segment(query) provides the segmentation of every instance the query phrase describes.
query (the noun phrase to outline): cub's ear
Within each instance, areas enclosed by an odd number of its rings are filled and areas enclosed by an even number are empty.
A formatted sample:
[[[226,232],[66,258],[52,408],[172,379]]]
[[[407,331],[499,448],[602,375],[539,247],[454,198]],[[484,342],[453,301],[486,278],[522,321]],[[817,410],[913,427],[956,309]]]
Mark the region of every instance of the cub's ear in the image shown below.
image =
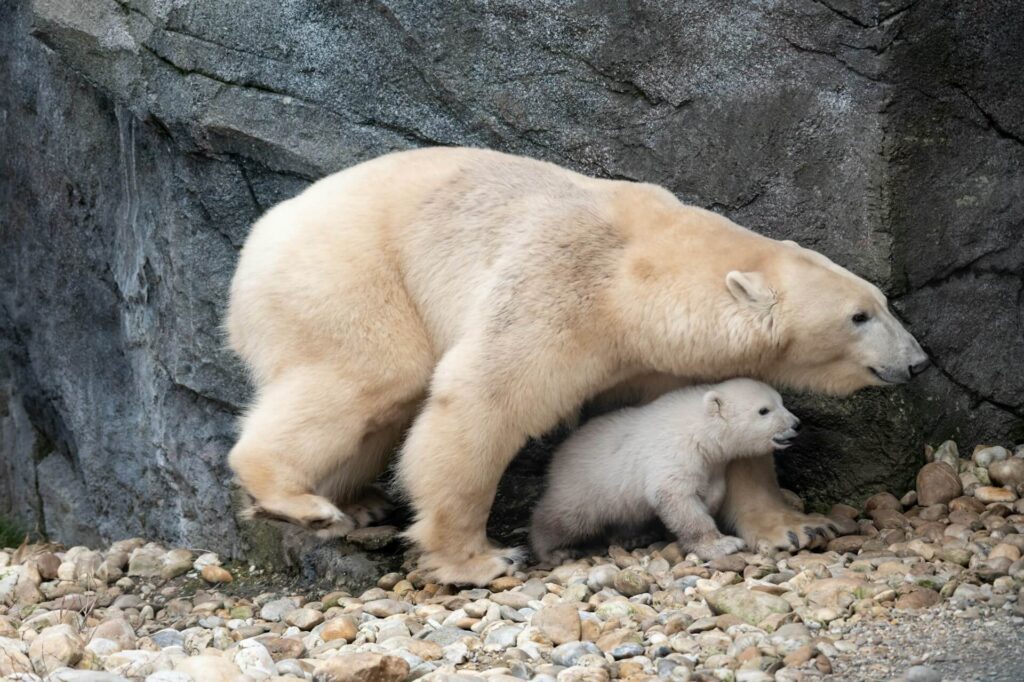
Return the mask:
[[[801,248],[799,244],[796,242],[792,240],[782,240],[782,243],[788,246],[799,248]]]
[[[738,302],[765,308],[776,302],[776,295],[769,285],[763,274],[756,271],[748,272],[730,271],[726,276],[726,285],[731,294]]]
[[[706,413],[708,416],[715,417],[721,416],[722,406],[723,402],[720,394],[714,391],[708,391],[703,398]]]

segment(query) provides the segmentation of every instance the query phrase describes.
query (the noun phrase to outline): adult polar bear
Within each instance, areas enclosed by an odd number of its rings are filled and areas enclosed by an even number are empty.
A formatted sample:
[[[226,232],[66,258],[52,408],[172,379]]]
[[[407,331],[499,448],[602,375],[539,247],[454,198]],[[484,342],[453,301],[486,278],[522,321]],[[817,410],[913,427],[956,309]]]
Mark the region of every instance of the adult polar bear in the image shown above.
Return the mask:
[[[547,432],[589,398],[618,394],[645,400],[678,385],[746,375],[783,386],[842,395],[870,385],[904,382],[928,363],[919,345],[891,315],[881,291],[812,251],[757,235],[714,213],[682,204],[668,191],[654,185],[589,178],[544,162],[473,148],[432,148],[390,154],[327,177],[269,211],[255,224],[241,255],[231,289],[227,324],[231,345],[251,368],[258,392],[228,461],[259,512],[338,535],[349,530],[379,503],[367,489],[410,424],[398,472],[417,516],[407,535],[424,551],[420,562],[442,582],[483,584],[510,569],[518,554],[490,543],[484,531],[499,478],[526,438]],[[750,545],[805,546],[828,533],[825,519],[796,513],[783,503],[769,456],[731,464],[723,514]]]

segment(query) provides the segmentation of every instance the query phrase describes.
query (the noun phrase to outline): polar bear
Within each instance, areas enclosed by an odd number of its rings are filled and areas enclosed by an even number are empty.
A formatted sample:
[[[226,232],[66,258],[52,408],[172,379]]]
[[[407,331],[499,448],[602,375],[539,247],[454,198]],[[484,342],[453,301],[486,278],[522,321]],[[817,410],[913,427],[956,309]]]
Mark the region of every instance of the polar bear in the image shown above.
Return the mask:
[[[675,534],[682,549],[706,560],[735,552],[744,547],[744,540],[720,533],[713,518],[719,511],[726,492],[726,464],[740,458],[767,455],[790,446],[799,432],[800,421],[784,407],[780,394],[765,383],[741,377],[710,386],[693,386],[673,391],[642,407],[630,407],[591,420],[558,448],[551,463],[546,490],[533,513],[529,542],[540,559],[554,560],[554,550],[594,537],[610,527],[641,528],[656,516]]]
[[[590,178],[546,162],[471,148],[430,148],[387,154],[327,177],[266,212],[247,237],[231,286],[226,325],[230,344],[250,369],[256,393],[228,462],[254,501],[253,511],[338,535],[372,519],[381,502],[368,489],[403,436],[398,475],[416,517],[406,534],[421,550],[420,563],[438,582],[484,584],[514,567],[520,553],[493,545],[484,532],[498,482],[507,465],[529,437],[541,435],[592,397],[624,396],[645,401],[669,388],[745,375],[776,385],[843,395],[867,386],[905,382],[928,362],[920,347],[889,311],[880,290],[811,250],[755,234],[712,212],[680,203],[668,190],[649,184]],[[826,519],[798,514],[784,504],[769,456],[732,463],[722,515],[750,545],[807,546],[828,534]]]

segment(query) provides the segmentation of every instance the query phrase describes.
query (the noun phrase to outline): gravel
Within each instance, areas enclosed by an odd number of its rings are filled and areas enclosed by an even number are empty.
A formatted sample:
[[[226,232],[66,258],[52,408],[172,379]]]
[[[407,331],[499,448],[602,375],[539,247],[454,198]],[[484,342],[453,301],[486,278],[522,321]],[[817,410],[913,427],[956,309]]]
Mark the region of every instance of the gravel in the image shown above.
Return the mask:
[[[706,563],[664,541],[632,552],[613,545],[606,553],[550,567],[530,567],[480,590],[433,584],[416,569],[381,576],[377,586],[360,594],[273,589],[273,581],[241,565],[223,565],[218,556],[129,538],[101,550],[40,544],[0,551],[0,674],[14,680],[89,682],[126,679],[171,682],[234,680],[555,680],[865,680],[1024,680],[1024,567],[1024,502],[1020,483],[983,486],[989,467],[1012,473],[1006,462],[1024,461],[1024,448],[978,447],[971,459],[951,458],[956,446],[946,443],[930,456],[914,494],[871,496],[862,510],[836,504],[830,516],[859,534],[833,539],[822,552],[741,553]]]

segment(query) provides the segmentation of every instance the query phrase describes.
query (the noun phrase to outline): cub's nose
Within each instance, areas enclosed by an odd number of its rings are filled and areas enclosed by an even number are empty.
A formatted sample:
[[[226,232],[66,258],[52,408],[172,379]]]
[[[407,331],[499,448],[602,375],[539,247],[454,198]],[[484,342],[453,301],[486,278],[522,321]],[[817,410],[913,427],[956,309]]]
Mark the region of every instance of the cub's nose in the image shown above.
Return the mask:
[[[919,374],[925,370],[931,363],[930,359],[926,355],[923,359],[910,366],[909,369],[911,376],[915,376]]]
[[[791,427],[793,430],[799,432],[801,429],[801,421],[797,418],[795,418],[793,423]]]

